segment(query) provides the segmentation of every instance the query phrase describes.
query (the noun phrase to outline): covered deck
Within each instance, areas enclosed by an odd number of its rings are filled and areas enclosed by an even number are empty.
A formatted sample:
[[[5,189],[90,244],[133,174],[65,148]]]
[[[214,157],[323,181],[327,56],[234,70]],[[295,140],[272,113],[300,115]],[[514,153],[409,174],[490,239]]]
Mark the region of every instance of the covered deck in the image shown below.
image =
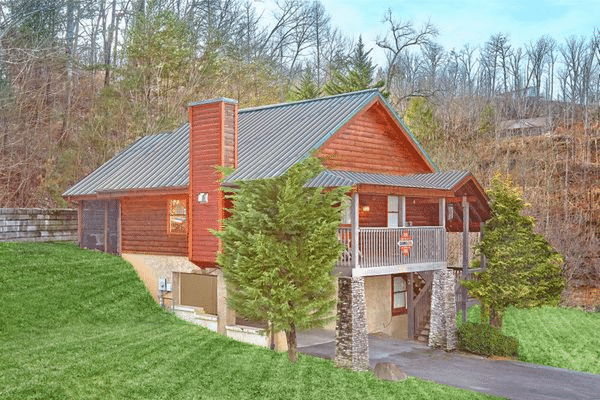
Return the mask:
[[[439,270],[447,267],[447,232],[463,232],[463,243],[468,243],[468,233],[480,231],[482,223],[489,218],[489,208],[484,191],[468,171],[456,171],[396,176],[345,171],[328,170],[321,174],[310,183],[315,186],[353,186],[350,206],[338,234],[340,240],[346,247],[337,265],[337,272],[343,276],[371,276]],[[463,268],[468,262],[468,255],[466,250],[463,259]]]
[[[467,270],[469,262],[468,249],[469,232],[480,231],[482,223],[489,218],[489,208],[485,194],[473,176],[467,171],[440,172],[402,176],[395,176],[344,171],[325,171],[310,183],[315,186],[352,186],[351,201],[338,232],[338,238],[346,247],[334,270],[341,277],[369,279],[368,291],[379,304],[372,303],[379,311],[368,310],[371,322],[389,318],[386,313],[384,303],[392,309],[392,320],[400,318],[405,321],[407,335],[411,338],[427,337],[422,331],[427,329],[431,314],[434,272],[448,269],[448,232],[463,232],[463,269]],[[403,296],[404,300],[396,299],[396,295]],[[376,289],[373,282],[380,282]],[[381,279],[390,276],[389,280]]]

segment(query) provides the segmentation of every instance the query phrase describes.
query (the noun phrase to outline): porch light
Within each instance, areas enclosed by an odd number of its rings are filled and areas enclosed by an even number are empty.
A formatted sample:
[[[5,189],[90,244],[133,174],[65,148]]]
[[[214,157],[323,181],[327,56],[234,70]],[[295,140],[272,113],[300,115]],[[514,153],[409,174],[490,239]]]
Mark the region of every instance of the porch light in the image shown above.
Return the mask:
[[[452,204],[448,204],[447,211],[447,216],[448,220],[452,220],[454,217],[454,205]]]
[[[370,210],[370,206],[366,205],[368,206],[363,206],[362,209],[364,212],[369,212]]]

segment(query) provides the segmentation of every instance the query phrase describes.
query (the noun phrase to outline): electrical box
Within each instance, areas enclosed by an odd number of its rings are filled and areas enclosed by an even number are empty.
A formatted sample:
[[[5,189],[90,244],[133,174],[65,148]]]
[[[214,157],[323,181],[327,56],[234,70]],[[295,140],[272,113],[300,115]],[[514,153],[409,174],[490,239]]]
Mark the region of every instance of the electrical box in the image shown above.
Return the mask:
[[[160,278],[159,281],[159,290],[162,291],[167,291],[167,282],[166,278]]]

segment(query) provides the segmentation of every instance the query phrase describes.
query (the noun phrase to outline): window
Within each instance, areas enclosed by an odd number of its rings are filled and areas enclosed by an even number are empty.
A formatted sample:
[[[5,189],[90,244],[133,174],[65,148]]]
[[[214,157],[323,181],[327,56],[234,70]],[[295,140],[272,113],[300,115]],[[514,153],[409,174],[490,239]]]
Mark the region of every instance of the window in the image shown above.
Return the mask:
[[[387,219],[387,226],[391,228],[395,228],[399,226],[399,200],[398,196],[388,196]]]
[[[408,312],[407,305],[407,287],[406,274],[399,274],[397,275],[392,275],[392,315],[396,315],[405,314]]]
[[[186,204],[186,200],[170,199],[168,202],[168,232],[174,234],[186,234],[187,230]]]

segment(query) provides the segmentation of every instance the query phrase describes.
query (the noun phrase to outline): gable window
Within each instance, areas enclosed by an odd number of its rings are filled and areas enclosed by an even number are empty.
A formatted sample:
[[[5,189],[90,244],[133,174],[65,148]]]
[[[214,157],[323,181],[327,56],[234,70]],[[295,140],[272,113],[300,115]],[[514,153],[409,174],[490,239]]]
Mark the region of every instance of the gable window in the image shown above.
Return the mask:
[[[187,230],[186,200],[176,199],[169,199],[168,202],[168,233],[177,234],[186,234]]]
[[[405,314],[408,312],[407,305],[407,285],[406,274],[396,274],[392,276],[392,315],[396,315]]]

